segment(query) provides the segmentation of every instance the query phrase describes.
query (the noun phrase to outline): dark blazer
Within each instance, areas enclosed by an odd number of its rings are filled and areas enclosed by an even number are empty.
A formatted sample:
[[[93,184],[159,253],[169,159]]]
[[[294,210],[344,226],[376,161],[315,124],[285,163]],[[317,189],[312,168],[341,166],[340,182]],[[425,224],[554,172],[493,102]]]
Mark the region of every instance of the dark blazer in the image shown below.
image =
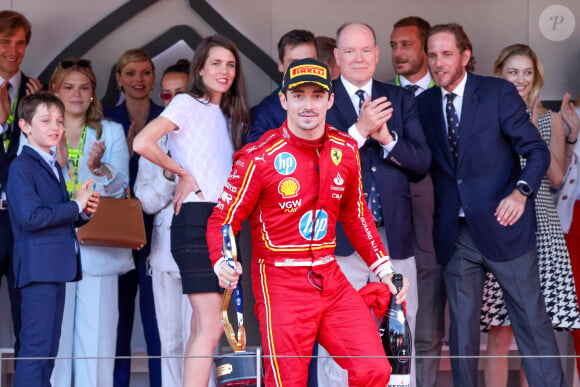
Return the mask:
[[[12,125],[10,139],[10,145],[7,151],[5,151],[3,146],[0,146],[0,191],[2,191],[8,178],[8,171],[11,163],[16,157],[20,142],[20,135],[21,131],[18,125],[18,109],[16,109],[15,117]],[[22,74],[18,94],[18,101],[21,101],[26,94],[26,84],[30,81],[28,77]]]
[[[66,282],[80,279],[81,273],[80,258],[75,249],[77,243],[75,227],[84,223],[80,218],[78,205],[69,199],[61,169],[57,168],[60,178],[60,182],[46,161],[32,148],[25,146],[20,154],[11,165],[7,186],[7,197],[14,238],[14,274],[17,287],[23,287],[32,282]]]
[[[409,181],[419,181],[428,169],[431,161],[431,154],[426,142],[418,115],[416,100],[411,92],[403,88],[373,81],[372,100],[385,95],[392,104],[393,114],[387,124],[391,131],[397,134],[398,142],[385,160],[383,156],[383,150],[377,141],[369,139],[360,150],[363,187],[366,196],[371,187],[371,181],[373,174],[380,195],[387,239],[389,243],[389,255],[394,259],[403,259],[413,255],[413,235],[411,203],[409,189]],[[334,104],[327,114],[327,123],[346,133],[349,127],[357,121],[358,117],[352,102],[339,78],[333,82]],[[340,227],[337,231],[337,242],[336,255],[349,256],[354,250]]]
[[[524,103],[512,84],[502,79],[478,76],[468,72],[461,114],[459,148],[457,166],[449,150],[445,119],[443,112],[441,88],[435,87],[423,92],[418,98],[420,117],[433,158],[431,169],[435,192],[434,241],[438,261],[443,264],[450,260],[457,232],[459,208],[463,206],[472,237],[481,253],[491,260],[508,260],[522,255],[536,247],[533,200],[527,199],[524,215],[511,227],[502,227],[493,215],[500,201],[511,193],[519,180],[526,181],[536,192],[550,163],[550,154],[538,131],[531,122]],[[521,170],[519,154],[527,159],[526,167]]]
[[[122,125],[125,132],[125,136],[127,136],[131,124],[131,120],[126,106],[126,102],[124,102],[104,112],[104,117],[114,121]],[[137,152],[133,152],[129,164],[129,185],[131,192],[134,192],[134,185],[137,175],[140,156]],[[159,116],[163,112],[164,108],[150,100],[150,107],[147,118],[146,123],[148,123]]]
[[[10,130],[10,145],[6,152],[2,143],[0,146],[0,192],[5,191],[5,187],[7,182],[9,169],[11,163],[16,157],[20,144],[20,137],[21,131],[18,125],[18,109],[16,109],[15,119]],[[13,239],[9,216],[8,212],[0,209],[0,280],[3,275],[8,273],[9,267],[9,260],[12,255],[13,249]],[[25,74],[21,74],[21,80],[18,92],[18,102],[26,95],[26,85],[29,79]],[[15,329],[18,324],[19,323],[15,323]]]
[[[250,130],[244,143],[250,143],[258,140],[266,131],[280,127],[286,118],[287,114],[280,102],[279,95],[280,89],[275,89],[272,94],[264,98],[261,103],[255,106],[251,110],[251,125]]]

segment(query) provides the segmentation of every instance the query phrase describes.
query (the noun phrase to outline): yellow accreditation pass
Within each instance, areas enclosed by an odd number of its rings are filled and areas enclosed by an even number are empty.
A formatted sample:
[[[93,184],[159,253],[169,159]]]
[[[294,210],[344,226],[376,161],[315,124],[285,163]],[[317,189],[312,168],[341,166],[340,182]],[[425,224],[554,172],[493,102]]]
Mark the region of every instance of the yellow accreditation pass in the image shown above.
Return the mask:
[[[75,183],[74,181],[70,180],[68,181],[66,181],[66,188],[71,197],[73,197],[75,193],[80,187],[82,184],[82,182],[79,182]]]

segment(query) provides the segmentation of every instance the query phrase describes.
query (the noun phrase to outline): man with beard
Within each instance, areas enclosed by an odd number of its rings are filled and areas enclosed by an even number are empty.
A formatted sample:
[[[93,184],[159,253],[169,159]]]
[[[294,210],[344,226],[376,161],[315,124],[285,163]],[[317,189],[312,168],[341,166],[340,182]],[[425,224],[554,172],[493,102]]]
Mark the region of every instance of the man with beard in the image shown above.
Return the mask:
[[[501,286],[528,380],[531,386],[565,386],[554,334],[540,289],[536,248],[533,196],[549,166],[550,154],[544,141],[529,117],[525,104],[512,84],[502,79],[473,75],[472,43],[460,25],[451,23],[432,27],[427,42],[428,66],[437,86],[422,93],[418,99],[420,117],[433,158],[431,168],[435,198],[434,239],[437,260],[441,264],[449,302],[450,316],[450,349],[452,366],[454,386],[477,386],[477,368],[480,340],[479,324],[485,271],[493,273]],[[526,158],[526,165],[522,170],[519,156]]]
[[[412,205],[414,238],[414,253],[417,271],[418,300],[417,323],[414,339],[416,354],[416,371],[417,387],[435,387],[437,380],[442,343],[445,334],[444,315],[446,296],[441,269],[436,260],[432,234],[433,228],[433,214],[434,206],[432,176],[428,175],[418,182],[409,184]],[[427,68],[427,56],[425,50],[425,44],[431,25],[421,17],[411,16],[396,21],[390,37],[390,42],[392,62],[396,77],[388,83],[404,87],[413,92],[417,96],[435,84]]]
[[[430,24],[422,18],[414,16],[410,16],[399,20],[394,24],[389,43],[392,51],[392,61],[394,70],[396,74],[394,80],[387,82],[410,89],[417,96],[422,92],[433,86],[434,82],[427,68],[427,58],[425,50],[426,39],[430,29]]]

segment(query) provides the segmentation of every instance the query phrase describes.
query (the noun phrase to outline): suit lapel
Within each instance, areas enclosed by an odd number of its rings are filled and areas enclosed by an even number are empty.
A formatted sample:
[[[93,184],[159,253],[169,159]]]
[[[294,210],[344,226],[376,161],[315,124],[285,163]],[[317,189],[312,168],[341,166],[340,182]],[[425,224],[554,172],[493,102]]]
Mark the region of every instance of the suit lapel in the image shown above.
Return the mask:
[[[346,131],[350,125],[357,121],[358,117],[353,105],[350,97],[347,93],[339,77],[334,83],[334,92],[335,96],[334,105],[335,113],[336,111],[338,118],[345,124],[339,129]]]
[[[14,120],[11,125],[10,132],[10,144],[8,149],[6,153],[9,158],[15,158],[20,145],[20,134],[21,132],[18,121],[19,119],[18,112],[17,108],[14,114]],[[21,74],[21,78],[18,93],[17,92],[18,104],[25,95],[26,97],[26,86],[28,82],[29,78],[23,74]]]
[[[433,94],[431,108],[432,119],[435,124],[435,133],[436,137],[446,161],[453,168],[455,168],[455,162],[451,153],[447,133],[446,120],[444,115],[442,102],[443,96],[440,88],[438,86],[435,92]]]
[[[390,98],[388,95],[387,90],[380,87],[379,88],[379,83],[373,80],[372,85],[372,91],[371,100],[377,99],[377,98],[385,96],[386,98],[390,100]]]
[[[67,189],[64,176],[61,168],[57,166],[57,169],[59,177],[59,185],[65,201],[66,201],[70,200],[70,196],[67,190]]]
[[[461,113],[458,158],[458,166],[461,164],[469,139],[475,114],[477,109],[479,97],[477,92],[478,90],[478,86],[477,79],[471,74],[467,72],[467,78]]]
[[[27,154],[30,157],[36,160],[41,166],[43,168],[48,172],[52,179],[54,179],[57,184],[59,184],[59,182],[54,172],[51,167],[36,151],[32,149],[28,146],[24,146],[22,152],[23,154]]]

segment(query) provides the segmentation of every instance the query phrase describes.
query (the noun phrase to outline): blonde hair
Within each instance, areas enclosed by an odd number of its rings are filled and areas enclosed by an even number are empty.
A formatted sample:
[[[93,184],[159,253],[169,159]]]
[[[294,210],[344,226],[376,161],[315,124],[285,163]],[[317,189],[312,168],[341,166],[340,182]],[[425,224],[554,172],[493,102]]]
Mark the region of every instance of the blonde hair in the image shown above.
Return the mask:
[[[534,51],[527,45],[522,44],[514,44],[504,48],[500,53],[494,64],[494,76],[500,77],[505,64],[508,59],[514,56],[523,56],[527,57],[532,61],[534,73],[534,79],[529,93],[525,102],[530,110],[533,106],[534,102],[544,84],[544,70],[542,65]],[[538,104],[538,113],[545,113],[546,109],[542,105],[540,101]]]
[[[149,54],[145,50],[136,48],[134,49],[130,49],[124,52],[118,59],[115,67],[116,73],[120,75],[124,67],[131,63],[149,62],[154,72],[154,64]]]
[[[95,129],[97,135],[97,139],[101,139],[102,129],[101,121],[103,117],[103,113],[102,106],[96,94],[96,77],[91,66],[90,61],[76,58],[61,60],[52,75],[49,83],[51,92],[55,93],[61,88],[67,76],[73,72],[77,72],[86,76],[90,81],[92,89],[92,100],[85,115],[85,121],[86,125]]]

